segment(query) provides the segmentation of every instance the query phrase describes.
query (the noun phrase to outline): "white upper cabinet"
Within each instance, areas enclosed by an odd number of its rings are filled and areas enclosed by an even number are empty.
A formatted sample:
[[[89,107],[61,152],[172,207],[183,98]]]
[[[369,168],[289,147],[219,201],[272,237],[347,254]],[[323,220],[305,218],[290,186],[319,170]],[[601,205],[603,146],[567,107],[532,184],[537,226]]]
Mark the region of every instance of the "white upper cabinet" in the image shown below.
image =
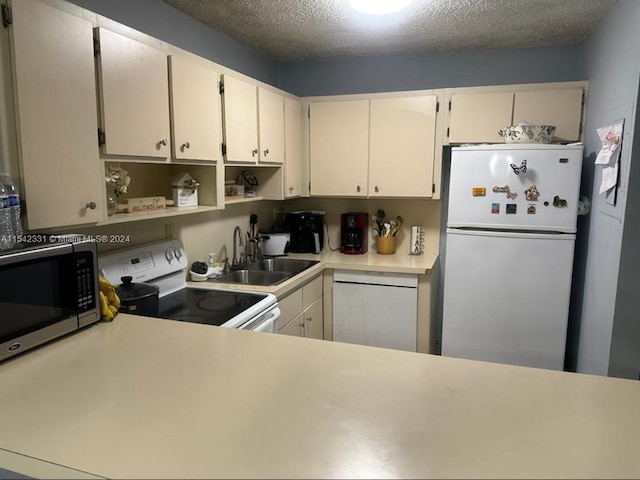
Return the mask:
[[[436,116],[437,96],[424,96],[371,99],[370,122],[369,185],[369,197],[430,197],[432,193],[433,167],[435,148]]]
[[[147,45],[102,28],[97,28],[96,33],[99,44],[98,62],[101,116],[101,125],[105,135],[104,153],[110,155],[124,155],[168,158],[171,153],[169,119],[169,93],[166,54]]]
[[[581,127],[583,96],[583,90],[579,88],[561,90],[526,92],[516,92],[514,101],[513,124],[524,122],[541,125],[556,125],[556,130],[552,141],[573,142],[581,140]]]
[[[453,144],[464,143],[503,143],[504,139],[497,133],[501,128],[523,122],[557,126],[553,142],[573,142],[581,140],[582,131],[581,124],[582,118],[583,88],[567,86],[553,90],[548,87],[539,89],[525,90],[526,86],[508,86],[502,91],[495,92],[497,87],[475,87],[471,89],[453,89],[450,98],[450,115],[448,137],[448,142]],[[483,91],[483,88],[494,90],[493,92]],[[470,92],[462,92],[458,90],[473,90]]]
[[[498,134],[499,130],[511,124],[513,105],[513,92],[505,93],[483,93],[455,94],[451,95],[449,130],[448,139],[450,143],[503,143],[503,138]]]
[[[315,102],[310,104],[310,165],[311,195],[320,196],[354,196],[367,197],[369,134],[369,100],[349,100],[345,101]]]
[[[221,160],[221,116],[219,86],[219,73],[213,69],[195,63],[176,56],[169,56],[171,123],[171,141],[173,158],[189,160]]]
[[[259,161],[262,163],[270,163],[283,164],[285,155],[284,110],[284,97],[272,91],[266,89],[258,86],[259,141]]]
[[[28,230],[92,223],[104,220],[104,177],[98,151],[96,97],[92,25],[88,21],[34,0],[12,1],[13,24],[9,28],[18,149],[23,188],[22,194],[26,203],[26,222]]]
[[[301,102],[287,97],[284,100],[285,110],[284,116],[285,126],[285,153],[284,176],[284,194],[285,198],[302,196],[303,172],[302,130],[301,123]]]
[[[223,110],[224,142],[226,151],[225,160],[229,162],[238,162],[257,163],[259,159],[258,136],[257,89],[255,85],[228,75],[222,75],[223,90],[222,99]]]

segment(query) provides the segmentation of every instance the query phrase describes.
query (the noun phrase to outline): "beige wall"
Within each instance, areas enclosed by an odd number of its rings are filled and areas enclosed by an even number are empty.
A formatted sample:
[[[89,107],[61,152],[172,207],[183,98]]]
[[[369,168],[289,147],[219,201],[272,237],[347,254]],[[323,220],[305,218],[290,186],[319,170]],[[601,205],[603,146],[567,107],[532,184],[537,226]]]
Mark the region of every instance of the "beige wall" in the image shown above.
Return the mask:
[[[227,206],[224,210],[144,221],[140,221],[97,227],[68,230],[91,235],[101,234],[112,235],[129,235],[129,243],[113,243],[99,244],[99,252],[104,252],[162,240],[166,238],[166,226],[172,223],[175,237],[182,239],[190,263],[197,260],[205,261],[209,252],[215,252],[218,259],[225,255],[232,255],[233,230],[237,224],[244,232],[248,231],[250,215],[255,212],[258,216],[258,228],[267,228],[272,224],[273,207],[279,202],[265,201],[257,202],[236,204]]]
[[[278,208],[286,211],[309,210],[321,210],[326,212],[326,218],[329,229],[329,242],[332,249],[339,248],[340,226],[340,214],[344,212],[365,212],[370,215],[380,209],[384,210],[387,218],[395,218],[398,214],[405,220],[397,236],[396,253],[410,253],[410,225],[422,225],[425,229],[425,251],[439,251],[440,200],[376,199],[314,198],[305,198],[286,201],[279,203]],[[371,233],[373,229],[369,228],[369,250],[375,250],[375,240]],[[325,240],[325,249],[328,248]]]

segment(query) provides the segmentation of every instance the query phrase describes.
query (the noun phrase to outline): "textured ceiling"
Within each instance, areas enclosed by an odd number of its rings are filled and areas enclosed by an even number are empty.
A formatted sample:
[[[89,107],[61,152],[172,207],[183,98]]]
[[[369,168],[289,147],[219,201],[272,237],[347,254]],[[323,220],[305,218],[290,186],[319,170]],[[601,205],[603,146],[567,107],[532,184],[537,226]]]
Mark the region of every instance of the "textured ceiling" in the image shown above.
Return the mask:
[[[305,61],[339,57],[387,54],[404,54],[502,48],[550,46],[583,43],[616,0],[415,0],[405,11],[385,16],[372,16],[353,11],[344,0],[163,0],[168,4],[238,41],[280,61]]]

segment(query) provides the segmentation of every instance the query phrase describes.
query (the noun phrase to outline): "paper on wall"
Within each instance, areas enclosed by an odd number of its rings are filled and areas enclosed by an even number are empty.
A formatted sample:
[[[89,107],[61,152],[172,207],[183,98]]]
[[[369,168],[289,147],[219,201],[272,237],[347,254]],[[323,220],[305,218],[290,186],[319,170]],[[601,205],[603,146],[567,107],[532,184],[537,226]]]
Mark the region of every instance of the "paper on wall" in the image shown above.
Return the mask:
[[[605,127],[596,129],[601,141],[602,147],[595,160],[595,165],[603,165],[602,174],[602,178],[599,193],[602,194],[615,187],[617,183],[618,175],[619,159],[621,150],[623,127],[624,121]]]

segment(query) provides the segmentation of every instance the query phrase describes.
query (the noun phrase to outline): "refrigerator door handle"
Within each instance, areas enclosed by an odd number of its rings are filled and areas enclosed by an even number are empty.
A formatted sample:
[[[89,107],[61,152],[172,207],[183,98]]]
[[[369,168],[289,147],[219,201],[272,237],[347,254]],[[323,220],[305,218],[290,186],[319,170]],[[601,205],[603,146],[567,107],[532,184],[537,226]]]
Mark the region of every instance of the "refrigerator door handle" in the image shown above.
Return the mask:
[[[515,230],[513,231],[505,231],[474,229],[451,228],[447,228],[447,234],[491,237],[510,238],[527,238],[534,239],[557,240],[575,240],[575,234],[569,233],[547,232],[524,232]]]

